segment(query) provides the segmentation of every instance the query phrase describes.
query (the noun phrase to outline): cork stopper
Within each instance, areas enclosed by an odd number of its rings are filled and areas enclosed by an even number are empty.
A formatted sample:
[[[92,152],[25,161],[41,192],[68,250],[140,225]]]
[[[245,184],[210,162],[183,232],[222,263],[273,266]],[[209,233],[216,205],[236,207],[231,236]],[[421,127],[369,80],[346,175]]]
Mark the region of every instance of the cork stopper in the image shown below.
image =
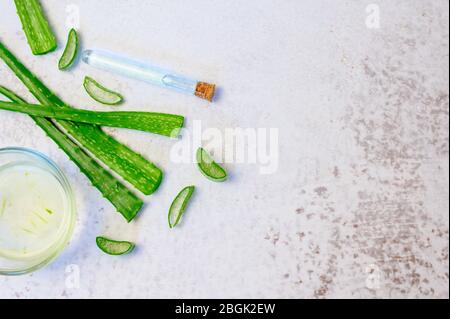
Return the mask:
[[[213,98],[214,98],[215,90],[216,86],[213,84],[211,84],[203,82],[198,82],[197,85],[195,93],[196,96],[209,101],[212,102]]]

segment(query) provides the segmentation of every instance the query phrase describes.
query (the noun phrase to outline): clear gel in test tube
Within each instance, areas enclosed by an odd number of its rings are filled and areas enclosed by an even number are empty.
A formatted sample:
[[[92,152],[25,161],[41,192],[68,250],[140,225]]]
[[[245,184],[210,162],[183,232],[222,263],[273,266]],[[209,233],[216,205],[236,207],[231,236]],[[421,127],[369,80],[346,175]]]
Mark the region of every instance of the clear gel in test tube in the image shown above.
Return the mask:
[[[106,51],[100,50],[85,50],[82,55],[82,60],[87,64],[99,69],[156,85],[165,88],[193,95],[207,100],[212,102],[215,92],[215,85],[195,80],[175,74],[170,71],[160,68],[144,62],[135,60]]]

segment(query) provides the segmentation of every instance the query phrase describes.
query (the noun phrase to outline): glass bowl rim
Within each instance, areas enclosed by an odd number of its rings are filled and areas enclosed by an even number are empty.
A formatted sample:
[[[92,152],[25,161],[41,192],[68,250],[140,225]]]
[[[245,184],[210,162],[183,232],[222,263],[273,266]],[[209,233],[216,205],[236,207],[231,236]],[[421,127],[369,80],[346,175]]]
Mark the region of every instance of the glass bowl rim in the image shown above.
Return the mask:
[[[6,147],[4,148],[0,148],[0,155],[5,154],[14,154],[14,153],[28,156],[45,164],[61,185],[65,193],[66,198],[68,201],[69,212],[68,227],[66,231],[55,243],[55,245],[49,248],[48,257],[29,267],[25,267],[25,269],[0,269],[0,275],[13,276],[28,274],[38,270],[55,260],[62,252],[69,242],[72,236],[76,219],[76,208],[73,190],[65,174],[52,159],[40,152],[35,150],[23,147]]]

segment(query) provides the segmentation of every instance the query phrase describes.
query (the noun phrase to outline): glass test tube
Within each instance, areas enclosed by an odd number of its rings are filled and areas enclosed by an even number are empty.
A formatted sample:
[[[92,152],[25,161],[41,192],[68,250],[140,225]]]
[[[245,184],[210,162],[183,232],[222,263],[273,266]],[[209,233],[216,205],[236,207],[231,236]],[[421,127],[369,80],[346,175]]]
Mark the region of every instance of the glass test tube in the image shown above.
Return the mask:
[[[131,78],[143,81],[162,87],[193,95],[207,100],[212,102],[215,92],[215,85],[187,78],[144,62],[131,59],[110,52],[99,50],[85,50],[82,55],[82,60],[86,63],[96,68]]]

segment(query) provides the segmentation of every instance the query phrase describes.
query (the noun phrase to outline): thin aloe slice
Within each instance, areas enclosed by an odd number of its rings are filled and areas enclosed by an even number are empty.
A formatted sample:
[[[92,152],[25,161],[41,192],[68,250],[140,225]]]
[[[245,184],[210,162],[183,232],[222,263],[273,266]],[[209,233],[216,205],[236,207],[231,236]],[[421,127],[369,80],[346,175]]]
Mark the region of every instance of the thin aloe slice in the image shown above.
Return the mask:
[[[57,46],[56,39],[42,10],[39,0],[15,0],[16,10],[21,22],[30,47],[34,55],[41,55],[55,50]]]
[[[81,172],[85,174],[95,188],[96,187],[108,201],[112,203],[119,213],[129,222],[133,220],[143,206],[143,201],[135,195],[125,186],[121,183],[93,159],[82,149],[67,136],[56,127],[52,121],[46,118],[31,116],[34,121],[67,155],[79,168]],[[26,103],[26,101],[5,87],[0,86],[0,94],[17,103]]]
[[[210,154],[203,149],[204,148],[199,148],[196,153],[197,163],[200,170],[204,176],[211,180],[215,182],[224,182],[227,178],[227,171],[214,161]]]
[[[65,70],[69,68],[73,63],[74,62],[77,55],[78,49],[78,38],[76,30],[72,28],[69,32],[67,43],[64,51],[59,61],[58,66],[60,70]]]
[[[100,249],[107,254],[116,256],[121,255],[127,254],[133,251],[136,245],[132,243],[127,241],[120,241],[112,240],[108,238],[99,236],[101,237],[96,237],[96,242],[99,249]]]
[[[188,186],[181,191],[176,197],[173,202],[169,210],[168,218],[169,226],[171,229],[177,226],[181,220],[189,201],[195,190],[195,186]]]
[[[110,90],[106,88],[90,77],[86,76],[83,84],[86,91],[93,99],[102,104],[109,105],[117,105],[123,102],[123,96],[116,92]]]

